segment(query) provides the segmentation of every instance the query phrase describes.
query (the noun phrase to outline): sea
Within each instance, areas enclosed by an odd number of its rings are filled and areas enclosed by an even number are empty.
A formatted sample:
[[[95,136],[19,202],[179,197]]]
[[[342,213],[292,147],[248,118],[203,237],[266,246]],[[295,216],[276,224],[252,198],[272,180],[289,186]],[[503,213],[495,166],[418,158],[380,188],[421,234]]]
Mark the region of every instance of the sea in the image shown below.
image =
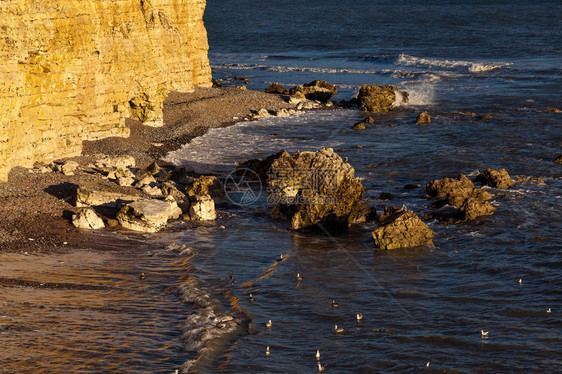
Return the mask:
[[[460,224],[443,224],[436,220],[425,221],[435,233],[434,246],[391,250],[376,250],[371,235],[375,222],[354,225],[345,231],[290,231],[287,223],[268,217],[267,192],[255,185],[251,197],[222,209],[217,221],[188,225],[155,235],[126,234],[138,243],[134,248],[108,245],[102,253],[75,251],[56,260],[46,258],[42,274],[43,280],[58,279],[60,262],[75,270],[62,286],[37,288],[24,294],[2,295],[2,332],[21,331],[2,354],[5,372],[27,372],[150,373],[196,372],[201,373],[315,373],[322,367],[328,373],[562,373],[562,166],[553,160],[562,153],[562,113],[549,108],[562,108],[562,5],[560,1],[485,0],[461,1],[347,0],[268,0],[208,0],[204,18],[208,36],[213,77],[228,85],[244,85],[237,77],[248,79],[247,89],[262,90],[274,82],[289,87],[319,79],[337,86],[336,102],[353,98],[363,84],[391,84],[409,93],[410,102],[397,105],[392,112],[374,115],[374,122],[361,132],[349,129],[365,115],[355,108],[310,111],[287,117],[270,117],[211,130],[165,158],[174,163],[227,178],[239,162],[267,156],[284,149],[291,153],[331,147],[351,164],[365,187],[365,201],[381,212],[385,206],[405,206],[421,217],[429,214],[431,202],[425,198],[425,184],[431,180],[465,174],[471,179],[487,168],[505,168],[513,179],[521,179],[510,190],[486,189],[492,196],[496,214]],[[426,110],[433,120],[429,125],[413,124],[418,114]],[[0,267],[24,261],[15,255],[2,255]],[[22,309],[35,324],[15,324]],[[77,284],[84,291],[67,293],[64,285]],[[394,195],[391,201],[379,199],[383,191]],[[24,361],[12,358],[20,351],[27,352]]]

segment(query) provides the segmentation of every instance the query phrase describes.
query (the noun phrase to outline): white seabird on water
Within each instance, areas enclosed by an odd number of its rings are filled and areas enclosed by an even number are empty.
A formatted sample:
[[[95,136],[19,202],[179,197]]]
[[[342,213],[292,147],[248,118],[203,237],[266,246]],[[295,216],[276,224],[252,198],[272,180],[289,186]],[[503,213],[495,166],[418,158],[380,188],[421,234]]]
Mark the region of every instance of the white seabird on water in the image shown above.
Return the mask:
[[[361,313],[357,313],[356,316],[357,321],[361,321],[363,318],[363,314]]]
[[[272,322],[270,319],[267,323],[266,321],[265,327],[266,325],[266,328],[271,328],[272,326]]]
[[[265,354],[266,354],[267,357],[270,353],[270,349],[268,345],[266,348]]]
[[[315,356],[318,361],[320,358],[320,353],[318,349]]]
[[[488,337],[489,331],[487,331],[481,330],[481,336],[484,337]]]
[[[334,327],[334,331],[337,333],[342,333],[344,332],[344,328],[338,328],[338,327],[336,324]]]
[[[319,362],[318,363],[318,369],[319,371],[323,371],[325,370],[325,366],[323,365]]]

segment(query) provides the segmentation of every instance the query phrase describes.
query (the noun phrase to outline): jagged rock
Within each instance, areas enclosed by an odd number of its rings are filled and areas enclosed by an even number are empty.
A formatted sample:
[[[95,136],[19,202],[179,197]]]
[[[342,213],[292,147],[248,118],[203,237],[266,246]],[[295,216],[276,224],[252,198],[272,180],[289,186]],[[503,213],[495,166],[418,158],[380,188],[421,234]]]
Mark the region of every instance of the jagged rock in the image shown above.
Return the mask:
[[[496,209],[487,201],[478,196],[474,197],[470,196],[472,197],[467,198],[460,207],[458,213],[460,219],[462,220],[469,221],[477,218],[481,216],[486,216],[493,215]]]
[[[156,232],[162,229],[170,219],[176,219],[183,213],[175,202],[157,200],[155,199],[141,199],[131,203],[124,205],[118,213],[117,218],[121,226],[135,231],[150,232]]]
[[[271,212],[272,217],[289,220],[293,230],[306,228],[319,224],[327,226],[338,226],[348,227],[351,223],[364,221],[368,209],[363,203],[364,188],[359,179],[354,177],[354,169],[330,148],[325,148],[317,152],[298,152],[292,155],[283,151],[277,154],[277,158],[272,162],[268,179],[269,193],[268,202],[274,206]]]
[[[555,163],[562,164],[562,154],[560,154],[554,161]]]
[[[257,119],[260,118],[270,117],[271,115],[269,111],[265,108],[263,108],[259,110],[254,117],[255,118]]]
[[[110,191],[105,191],[98,188],[82,187],[77,188],[76,207],[100,206],[117,208],[118,207],[125,203],[129,203],[139,199],[139,197]]]
[[[372,234],[376,247],[383,249],[391,249],[424,246],[432,246],[433,242],[434,232],[416,215],[411,211],[394,207],[387,207],[384,214],[379,217],[379,227],[372,232]]]
[[[134,178],[128,177],[118,177],[117,179],[117,183],[121,186],[130,186],[135,182]]]
[[[170,181],[162,183],[162,194],[167,198],[171,197],[178,205],[184,213],[188,213],[190,204],[187,195],[182,192]]]
[[[211,220],[215,220],[216,218],[215,204],[213,200],[210,195],[199,195],[192,198],[191,203],[189,210],[189,215],[192,220],[206,221]]]
[[[213,176],[200,176],[192,181],[191,184],[186,187],[186,195],[190,197],[191,201],[195,197],[200,196],[209,195],[214,201],[216,205],[222,205],[226,203],[226,193],[223,184],[219,181],[217,177]]]
[[[136,162],[133,156],[127,155],[118,156],[112,157],[106,155],[99,157],[96,161],[96,165],[99,167],[108,167],[121,168],[125,169],[126,168],[135,167]]]
[[[543,178],[539,177],[526,177],[516,176],[515,180],[518,182],[536,182],[540,184],[544,184],[545,182]]]
[[[360,109],[365,111],[380,112],[384,112],[391,111],[396,104],[400,102],[408,102],[408,94],[404,92],[399,92],[397,86],[387,85],[363,85],[360,89],[357,99]]]
[[[277,83],[273,83],[265,89],[266,94],[267,93],[278,94],[288,94],[288,92],[289,90],[284,88],[283,86]]]
[[[498,170],[487,168],[485,171],[477,176],[476,181],[488,186],[501,189],[506,189],[511,187],[515,184],[512,180],[507,171],[503,168]]]
[[[156,162],[152,162],[148,167],[144,169],[144,173],[150,175],[154,176],[160,173],[160,168]]]
[[[351,129],[356,130],[365,130],[366,128],[365,123],[362,121],[355,123],[351,128]]]
[[[429,114],[425,112],[423,112],[419,114],[415,122],[417,124],[427,124],[431,123],[431,119]]]
[[[447,178],[439,179],[430,181],[426,186],[426,191],[429,196],[434,197],[445,197],[449,194],[455,192],[456,194],[460,190],[472,190],[474,187],[473,182],[468,179],[465,175],[461,174],[457,179]]]
[[[144,185],[141,190],[145,193],[151,196],[158,197],[163,195],[161,189],[156,186],[146,185]]]
[[[74,175],[74,173],[79,166],[79,164],[77,162],[73,161],[65,161],[60,167],[61,172],[66,175],[69,176]]]
[[[300,93],[308,100],[317,100],[321,102],[327,102],[338,92],[335,86],[325,81],[315,80],[302,86],[298,86],[294,87],[289,90],[289,94],[293,96]]]
[[[83,229],[98,229],[106,227],[103,220],[98,216],[92,208],[84,208],[79,213],[72,215],[72,223],[75,227]]]
[[[135,187],[142,189],[143,188],[146,186],[155,187],[157,187],[157,182],[153,176],[151,175],[145,175],[135,183]]]
[[[447,204],[459,209],[451,211],[453,218],[468,221],[476,218],[480,216],[492,215],[496,209],[488,202],[492,199],[488,192],[480,189],[476,189],[471,181],[462,174],[457,179],[445,178],[438,180],[433,180],[426,185],[427,194],[431,197],[446,198],[436,205],[441,206]],[[451,214],[445,214],[446,217]]]
[[[129,178],[134,180],[135,175],[127,168],[125,167],[116,167],[118,168],[113,168],[107,169],[107,175],[108,179],[117,180],[120,178]]]

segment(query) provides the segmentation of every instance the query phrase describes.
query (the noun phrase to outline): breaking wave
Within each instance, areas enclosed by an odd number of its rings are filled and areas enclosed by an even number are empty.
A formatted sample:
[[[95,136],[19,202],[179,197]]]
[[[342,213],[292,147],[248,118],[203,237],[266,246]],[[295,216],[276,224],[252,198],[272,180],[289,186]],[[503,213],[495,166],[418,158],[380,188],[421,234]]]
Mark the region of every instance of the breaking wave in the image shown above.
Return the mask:
[[[472,73],[477,73],[491,71],[511,65],[511,63],[502,63],[496,62],[492,63],[456,60],[447,60],[437,59],[421,58],[403,54],[400,54],[396,60],[396,64],[407,66],[439,67],[449,69],[460,69]]]

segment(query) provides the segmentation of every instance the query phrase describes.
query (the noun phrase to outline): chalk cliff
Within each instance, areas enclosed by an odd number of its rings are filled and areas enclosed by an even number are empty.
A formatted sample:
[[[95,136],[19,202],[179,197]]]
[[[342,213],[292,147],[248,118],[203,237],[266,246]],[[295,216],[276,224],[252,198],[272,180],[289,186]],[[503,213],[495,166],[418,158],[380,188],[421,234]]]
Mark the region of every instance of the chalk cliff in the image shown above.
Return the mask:
[[[112,136],[128,136],[129,132],[124,123],[126,117],[136,118],[148,125],[157,126],[162,124],[162,103],[169,91],[192,91],[195,86],[210,86],[211,74],[207,56],[208,46],[203,20],[206,0],[0,0],[0,181],[6,181],[8,171],[15,166],[31,167],[35,161],[47,161],[81,154],[82,140],[92,140]]]

